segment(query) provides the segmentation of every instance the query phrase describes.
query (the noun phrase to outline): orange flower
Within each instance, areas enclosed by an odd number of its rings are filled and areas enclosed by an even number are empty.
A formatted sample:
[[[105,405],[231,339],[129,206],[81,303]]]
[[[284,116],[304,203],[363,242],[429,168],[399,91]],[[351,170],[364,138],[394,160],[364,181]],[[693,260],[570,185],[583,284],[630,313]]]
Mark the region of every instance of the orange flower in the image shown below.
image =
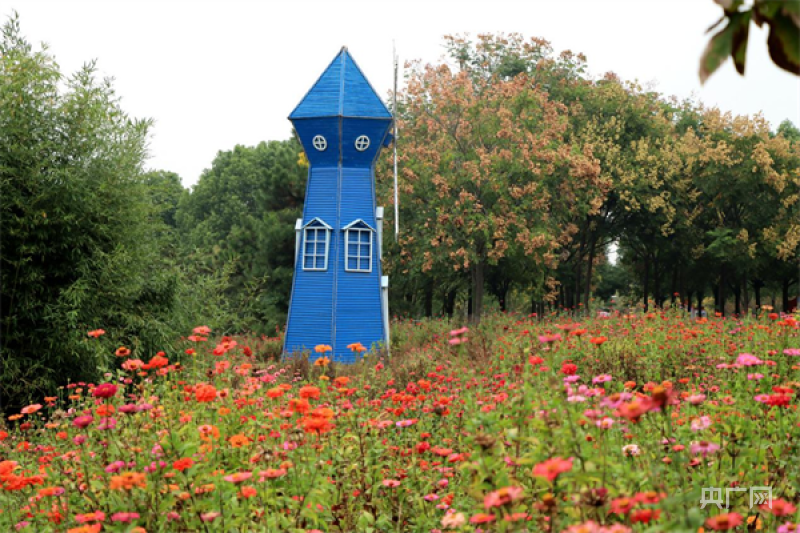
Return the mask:
[[[239,492],[240,497],[245,498],[245,499],[253,497],[257,495],[257,490],[254,488],[249,486],[245,486],[244,488],[243,486]]]
[[[202,440],[207,441],[218,439],[220,435],[219,429],[215,426],[206,424],[199,427],[198,430],[200,434]]]
[[[105,330],[101,329],[98,329],[90,331],[89,330],[88,335],[89,337],[98,338],[106,333]]]
[[[101,532],[102,528],[102,523],[96,523],[91,525],[87,524],[83,525],[76,528],[71,528],[67,530],[67,533],[97,533]]]
[[[330,362],[330,358],[324,356],[319,358],[314,362],[314,366],[323,367],[327,366]]]
[[[318,353],[324,353],[333,351],[331,346],[322,344],[323,345],[317,345],[315,348],[315,352]]]
[[[319,399],[320,395],[320,389],[317,387],[311,385],[307,385],[299,389],[299,397],[309,399],[307,398]]]
[[[279,387],[273,387],[275,388],[270,388],[267,392],[267,396],[272,399],[276,399],[282,397],[284,393],[284,389],[283,389]]]
[[[118,476],[111,477],[110,490],[131,490],[137,487],[142,488],[146,488],[146,475],[143,473],[129,472],[125,472]]]
[[[116,350],[115,355],[119,357],[126,357],[130,355],[131,351],[127,348],[123,346],[121,346]]]
[[[229,438],[229,442],[233,448],[240,448],[248,445],[252,442],[248,437],[240,433],[233,436]]]
[[[347,348],[355,353],[359,353],[367,351],[366,347],[363,346],[361,342],[357,342],[351,344],[347,346]]]
[[[604,336],[599,336],[601,337],[594,337],[590,339],[590,342],[595,345],[600,346],[609,340],[608,339],[608,338]]]
[[[304,399],[300,398],[292,398],[289,403],[290,408],[293,412],[302,414],[306,413],[310,409],[310,405],[308,401]]]
[[[334,384],[335,386],[340,388],[345,387],[347,386],[350,380],[350,378],[346,376],[340,376],[334,379]]]

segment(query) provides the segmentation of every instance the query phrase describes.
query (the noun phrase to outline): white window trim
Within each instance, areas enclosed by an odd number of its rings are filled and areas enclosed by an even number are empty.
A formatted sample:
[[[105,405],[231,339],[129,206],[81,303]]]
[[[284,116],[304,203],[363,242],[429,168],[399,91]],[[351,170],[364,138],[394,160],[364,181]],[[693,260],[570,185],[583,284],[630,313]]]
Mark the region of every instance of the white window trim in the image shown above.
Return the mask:
[[[373,243],[375,230],[360,218],[344,227],[345,235],[345,271],[359,273],[371,273],[373,269]],[[368,269],[358,268],[353,269],[349,268],[350,252],[350,238],[351,232],[359,234],[362,232],[367,232],[369,236],[368,248],[369,254],[369,265]],[[358,255],[356,258],[357,265],[361,265],[363,255]],[[362,245],[361,241],[356,241],[359,251]]]
[[[321,135],[315,135],[312,140],[312,144],[316,150],[322,152],[327,149],[327,141],[325,137]]]
[[[302,255],[301,259],[302,263],[302,269],[305,271],[326,271],[328,267],[328,262],[330,242],[330,237],[332,228],[319,218],[314,218],[303,227],[303,240]],[[325,237],[323,268],[306,267],[306,259],[307,257],[306,248],[308,233],[309,229],[320,230],[320,229],[324,230]],[[313,257],[317,258],[316,247],[317,240],[314,240],[315,247]],[[316,263],[316,261],[312,261],[312,263]]]
[[[371,141],[367,135],[360,135],[354,142],[354,146],[357,151],[362,152],[366,151],[370,147]]]

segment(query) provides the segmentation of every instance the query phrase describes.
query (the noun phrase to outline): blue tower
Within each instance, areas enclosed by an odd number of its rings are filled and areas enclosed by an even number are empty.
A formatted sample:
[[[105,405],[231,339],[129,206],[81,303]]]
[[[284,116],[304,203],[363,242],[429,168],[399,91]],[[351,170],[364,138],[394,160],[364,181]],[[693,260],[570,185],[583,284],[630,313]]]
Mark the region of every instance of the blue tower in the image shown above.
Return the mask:
[[[379,343],[388,345],[389,333],[388,308],[388,277],[382,276],[381,259],[383,208],[376,207],[374,165],[382,146],[389,144],[392,115],[366,79],[345,47],[338,54],[289,117],[302,144],[310,164],[303,216],[296,224],[295,268],[284,348],[285,353],[313,350],[319,344],[333,347],[332,360],[351,363],[355,358],[348,345],[359,342],[369,349]]]

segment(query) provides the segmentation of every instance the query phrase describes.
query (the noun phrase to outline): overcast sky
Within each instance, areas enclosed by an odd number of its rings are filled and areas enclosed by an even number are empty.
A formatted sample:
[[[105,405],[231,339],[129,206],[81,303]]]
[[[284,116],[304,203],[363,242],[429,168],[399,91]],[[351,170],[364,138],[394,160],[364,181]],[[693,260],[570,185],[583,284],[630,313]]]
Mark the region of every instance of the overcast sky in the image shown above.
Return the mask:
[[[101,73],[113,77],[124,108],[131,116],[155,119],[151,140],[149,167],[179,172],[185,186],[193,186],[219,150],[289,137],[292,129],[286,118],[342,46],[346,45],[379,94],[385,98],[392,84],[392,43],[394,39],[401,59],[437,60],[443,55],[442,36],[449,33],[517,32],[550,40],[557,52],[566,49],[586,54],[592,75],[613,71],[623,78],[655,83],[658,91],[683,98],[693,96],[704,102],[741,115],[762,112],[775,128],[786,117],[800,125],[800,80],[776,68],[768,58],[765,30],[751,29],[746,77],[737,76],[730,60],[701,88],[697,74],[699,57],[707,42],[705,31],[722,13],[713,0],[635,0],[415,1],[215,1],[78,1],[0,0],[0,13],[5,19],[15,10],[20,14],[23,33],[33,43],[46,42],[65,73],[73,72],[89,59],[97,59]]]

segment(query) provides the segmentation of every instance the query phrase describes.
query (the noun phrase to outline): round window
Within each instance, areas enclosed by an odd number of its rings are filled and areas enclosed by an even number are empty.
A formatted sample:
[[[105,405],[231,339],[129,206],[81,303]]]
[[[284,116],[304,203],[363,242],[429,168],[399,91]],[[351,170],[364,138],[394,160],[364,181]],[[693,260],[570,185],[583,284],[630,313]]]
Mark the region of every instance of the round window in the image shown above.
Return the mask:
[[[316,135],[313,139],[312,141],[314,148],[318,150],[319,151],[324,151],[327,147],[327,143],[326,139],[322,136],[320,135]]]
[[[355,141],[355,146],[356,150],[360,151],[364,151],[369,148],[370,143],[370,139],[365,135],[360,135]]]

